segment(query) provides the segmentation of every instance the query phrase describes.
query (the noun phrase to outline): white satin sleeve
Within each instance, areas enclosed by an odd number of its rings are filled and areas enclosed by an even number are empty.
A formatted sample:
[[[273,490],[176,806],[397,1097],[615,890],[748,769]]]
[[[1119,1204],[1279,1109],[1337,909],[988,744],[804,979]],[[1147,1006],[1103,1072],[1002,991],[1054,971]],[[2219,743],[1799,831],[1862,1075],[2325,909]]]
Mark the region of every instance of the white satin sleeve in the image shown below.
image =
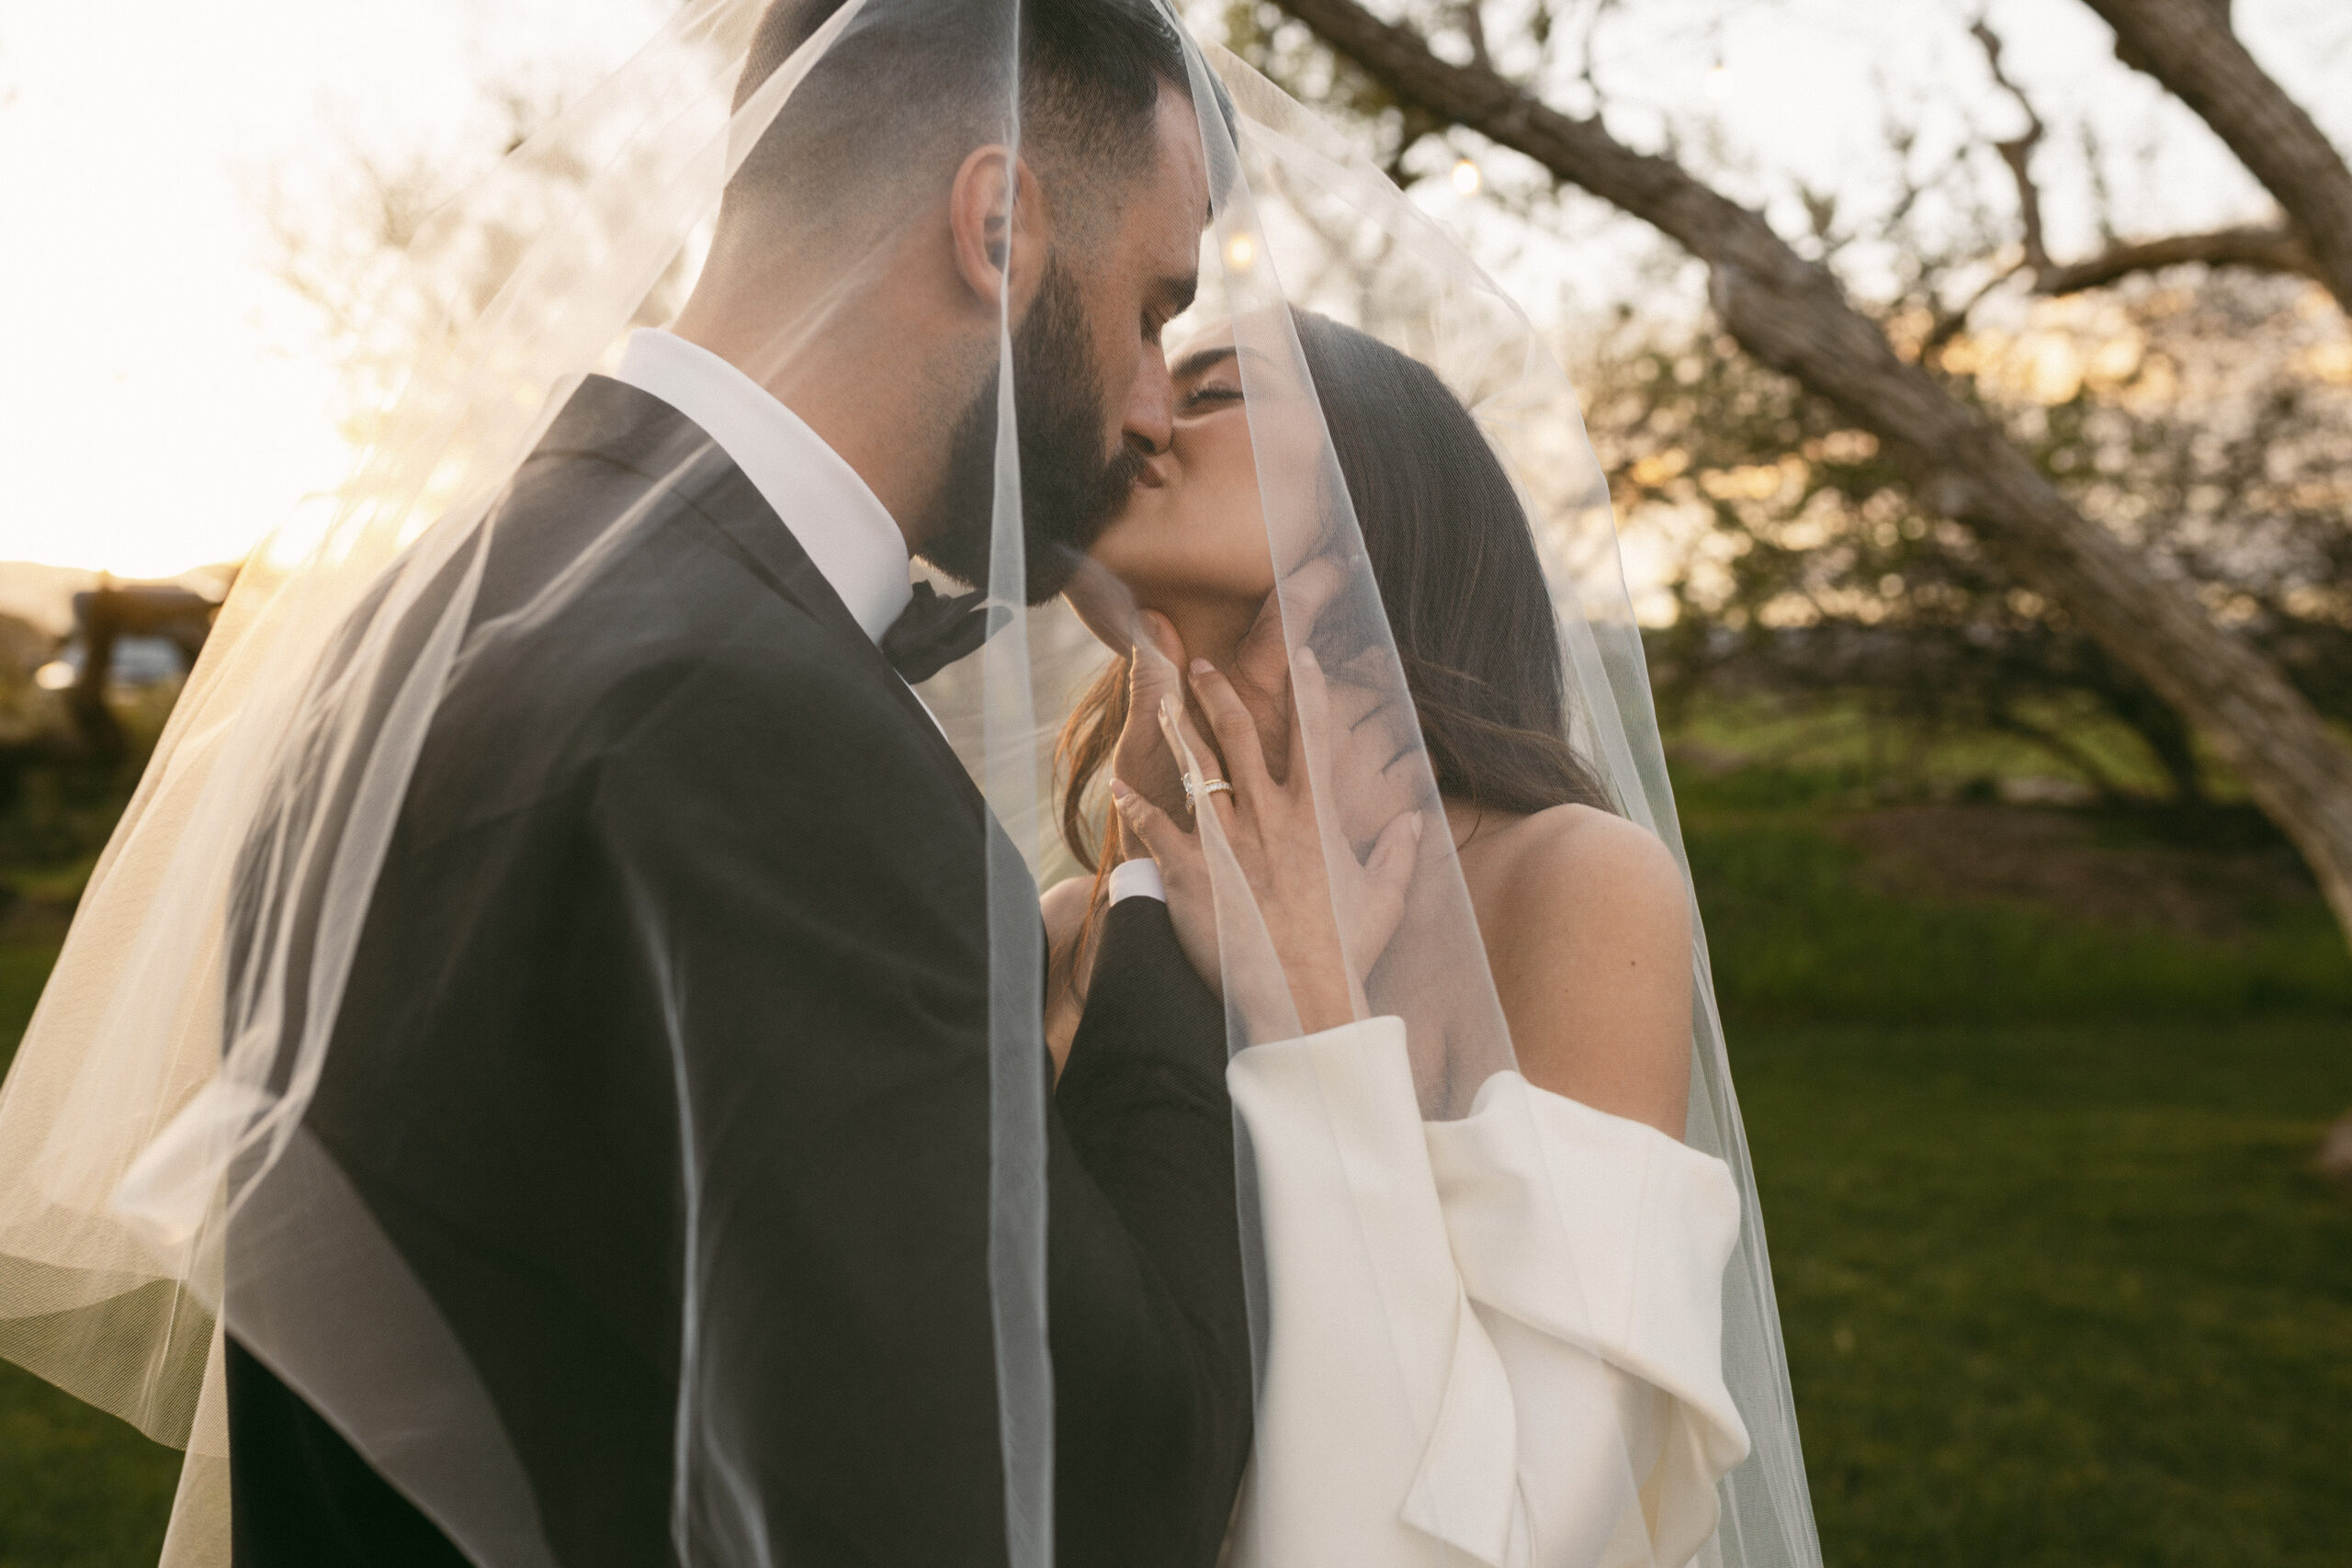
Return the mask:
[[[1463,1121],[1424,1124],[1418,1111],[1401,1020],[1383,1018],[1238,1053],[1227,1073],[1254,1166],[1263,1247],[1264,1337],[1256,1445],[1232,1543],[1233,1568],[1404,1568],[1481,1562],[1495,1568],[1682,1568],[1714,1532],[1717,1480],[1747,1455],[1749,1439],[1722,1377],[1721,1282],[1739,1226],[1736,1196],[1725,1166],[1654,1130],[1538,1089],[1512,1072],[1489,1079]]]

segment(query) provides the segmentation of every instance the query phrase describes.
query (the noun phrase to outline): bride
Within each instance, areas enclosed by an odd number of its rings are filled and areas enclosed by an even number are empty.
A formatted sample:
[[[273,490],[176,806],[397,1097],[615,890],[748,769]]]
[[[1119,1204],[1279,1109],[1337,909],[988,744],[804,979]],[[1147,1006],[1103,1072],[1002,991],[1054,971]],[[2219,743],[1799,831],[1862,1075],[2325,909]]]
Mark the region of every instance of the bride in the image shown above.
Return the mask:
[[[1290,318],[1412,702],[1408,712],[1309,653],[1282,693],[1282,620],[1314,616],[1344,570],[1324,540],[1279,601],[1244,379],[1270,399],[1295,393],[1266,363],[1248,378],[1233,328],[1209,331],[1176,358],[1173,434],[1090,554],[1131,595],[1141,645],[1105,669],[1069,713],[1059,739],[1068,847],[1093,873],[1047,891],[1049,1042],[1062,1059],[1087,995],[1094,929],[1115,898],[1163,889],[1180,938],[1211,986],[1223,983],[1210,833],[1192,819],[1206,800],[1267,923],[1335,908],[1361,914],[1351,953],[1375,975],[1389,948],[1415,942],[1399,887],[1430,827],[1451,838],[1520,1071],[1488,1079],[1467,1119],[1420,1123],[1429,1058],[1362,1026],[1243,1051],[1228,1075],[1254,1151],[1270,1256],[1258,1458],[1238,1521],[1237,1562],[1421,1562],[1431,1534],[1490,1563],[1687,1562],[1714,1530],[1716,1481],[1748,1453],[1748,1437],[1724,1383],[1720,1300],[1739,1209],[1724,1162],[1685,1147],[1692,1021],[1689,894],[1657,836],[1614,812],[1595,773],[1572,749],[1554,607],[1525,510],[1472,415],[1429,367],[1355,329],[1301,310]],[[1369,1246],[1411,1273],[1429,1320],[1400,1334],[1399,1389],[1419,1378],[1441,1390],[1437,1442],[1376,1417],[1387,1324],[1351,1309],[1353,1280],[1275,1238],[1342,1229],[1349,1208],[1368,1218]],[[1301,1135],[1303,1079],[1264,1065],[1322,1041],[1323,1072],[1355,1080],[1372,1110],[1338,1112],[1329,1158]],[[1415,1484],[1449,1468],[1446,1442],[1488,1461],[1515,1450],[1516,1478],[1477,1509],[1455,1496],[1444,1517],[1415,1517]],[[1317,775],[1356,857],[1355,888],[1333,888],[1315,826]],[[1380,780],[1425,752],[1443,815],[1388,814],[1403,796]],[[1424,1169],[1424,1190],[1348,1204],[1351,1164]],[[1558,1207],[1509,1196],[1512,1183],[1572,1183]],[[1559,1280],[1609,1280],[1630,1298],[1608,1309]],[[1113,808],[1096,829],[1084,805],[1106,767]],[[1154,803],[1188,759],[1197,771],[1176,805]],[[1166,714],[1155,728],[1128,722],[1138,708]],[[1327,744],[1300,741],[1321,710]]]
[[[1427,750],[1521,1069],[1536,1086],[1679,1137],[1688,1105],[1690,1013],[1688,897],[1679,869],[1657,837],[1612,812],[1600,780],[1566,742],[1568,715],[1554,610],[1525,512],[1471,416],[1430,369],[1363,333],[1304,310],[1295,324],[1411,694],[1419,735],[1375,730],[1385,766],[1410,744]],[[1231,330],[1211,332],[1177,358],[1174,437],[1147,466],[1129,503],[1090,553],[1133,593],[1170,666],[1206,660],[1192,688],[1212,727],[1239,703],[1228,671],[1275,590]],[[1122,857],[1140,853],[1163,862],[1180,931],[1203,928],[1205,881],[1195,841],[1145,799],[1125,809],[1138,834],[1090,833],[1080,805],[1126,723],[1133,673],[1114,662],[1073,706],[1057,748],[1069,769],[1063,821],[1070,850],[1097,877],[1057,885],[1044,899],[1055,961],[1051,1040],[1065,1054],[1086,988],[1076,958]]]

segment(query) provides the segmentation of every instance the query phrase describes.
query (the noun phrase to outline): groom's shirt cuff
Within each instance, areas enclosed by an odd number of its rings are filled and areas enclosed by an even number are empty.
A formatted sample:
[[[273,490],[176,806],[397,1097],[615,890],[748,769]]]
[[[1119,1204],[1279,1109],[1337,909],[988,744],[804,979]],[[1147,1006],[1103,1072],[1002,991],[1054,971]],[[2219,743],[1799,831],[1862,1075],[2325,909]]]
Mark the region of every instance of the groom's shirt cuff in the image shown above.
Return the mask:
[[[1127,860],[1113,869],[1108,881],[1108,901],[1114,905],[1123,899],[1133,897],[1145,897],[1166,902],[1166,894],[1163,880],[1155,862],[1148,858]]]

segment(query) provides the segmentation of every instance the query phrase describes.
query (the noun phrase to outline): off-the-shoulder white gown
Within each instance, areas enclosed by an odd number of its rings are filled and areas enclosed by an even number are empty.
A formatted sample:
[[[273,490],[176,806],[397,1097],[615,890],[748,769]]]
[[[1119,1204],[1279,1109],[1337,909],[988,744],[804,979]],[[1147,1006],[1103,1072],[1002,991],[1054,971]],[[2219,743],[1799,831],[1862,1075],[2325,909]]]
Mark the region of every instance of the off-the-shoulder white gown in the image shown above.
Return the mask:
[[[1727,1167],[1647,1126],[1601,1112],[1499,1073],[1480,1089],[1469,1117],[1443,1123],[1420,1120],[1400,1020],[1385,1018],[1239,1053],[1227,1076],[1254,1156],[1263,1231],[1267,1315],[1256,1447],[1227,1558],[1236,1568],[1419,1568],[1482,1562],[1493,1568],[1681,1568],[1714,1532],[1717,1480],[1747,1455],[1748,1437],[1722,1376],[1722,1289],[1740,1216]]]

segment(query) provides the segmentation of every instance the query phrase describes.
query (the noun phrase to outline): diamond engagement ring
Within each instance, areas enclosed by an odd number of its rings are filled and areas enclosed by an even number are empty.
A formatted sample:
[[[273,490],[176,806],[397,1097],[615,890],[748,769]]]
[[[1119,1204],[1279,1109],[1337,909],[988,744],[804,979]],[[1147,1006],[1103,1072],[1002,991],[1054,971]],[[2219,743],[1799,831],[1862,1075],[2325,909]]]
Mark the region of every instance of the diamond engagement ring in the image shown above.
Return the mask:
[[[1220,792],[1233,794],[1233,787],[1228,781],[1221,779],[1210,779],[1204,782],[1197,793],[1198,796],[1205,796]],[[1184,780],[1183,785],[1188,809],[1197,810],[1197,803],[1196,793],[1190,780]]]

